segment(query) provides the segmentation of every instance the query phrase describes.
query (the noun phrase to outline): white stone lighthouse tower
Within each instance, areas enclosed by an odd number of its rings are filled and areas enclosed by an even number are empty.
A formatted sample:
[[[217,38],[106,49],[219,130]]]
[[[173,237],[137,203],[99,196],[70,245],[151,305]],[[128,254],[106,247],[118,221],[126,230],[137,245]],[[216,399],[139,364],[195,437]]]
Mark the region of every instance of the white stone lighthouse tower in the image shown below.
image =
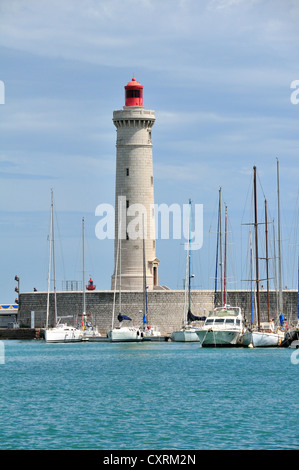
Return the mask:
[[[143,86],[133,78],[125,87],[125,105],[122,110],[113,111],[113,122],[117,129],[116,152],[115,220],[114,271],[112,278],[112,289],[115,288],[115,273],[117,289],[121,280],[121,290],[143,290],[145,275],[147,288],[151,290],[158,285],[158,266],[159,262],[155,254],[155,228],[153,167],[152,154],[152,127],[155,121],[155,111],[145,109],[143,105]]]

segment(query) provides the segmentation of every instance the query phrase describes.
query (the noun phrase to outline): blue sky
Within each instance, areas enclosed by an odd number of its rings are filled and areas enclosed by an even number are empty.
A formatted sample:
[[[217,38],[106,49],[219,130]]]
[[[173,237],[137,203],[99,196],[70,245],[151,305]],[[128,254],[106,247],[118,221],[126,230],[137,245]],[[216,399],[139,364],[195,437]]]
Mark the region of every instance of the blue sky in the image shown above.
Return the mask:
[[[204,206],[204,243],[202,249],[193,253],[194,287],[213,288],[215,262],[218,192],[220,185],[229,216],[229,287],[245,287],[241,280],[246,279],[248,226],[241,225],[249,221],[253,164],[258,168],[259,216],[262,222],[264,194],[268,200],[269,218],[277,220],[276,159],[279,158],[282,223],[284,285],[296,287],[295,259],[298,253],[298,213],[299,168],[298,159],[299,106],[291,103],[291,83],[299,78],[298,48],[299,44],[299,2],[295,0],[168,0],[111,0],[85,1],[1,0],[0,5],[0,80],[5,84],[5,104],[0,104],[0,208],[1,240],[0,303],[14,302],[15,273],[21,278],[21,291],[47,290],[48,237],[50,218],[50,191],[53,187],[56,212],[57,264],[57,288],[65,280],[81,280],[81,218],[85,216],[86,238],[86,275],[92,274],[98,289],[109,289],[113,266],[113,240],[97,240],[95,208],[102,203],[114,204],[115,142],[116,132],[112,122],[113,111],[124,106],[124,87],[134,74],[144,87],[144,106],[156,111],[156,122],[152,131],[155,187],[155,203],[186,204],[189,198]],[[185,271],[184,240],[157,240],[157,255],[160,260],[160,284],[181,289]]]

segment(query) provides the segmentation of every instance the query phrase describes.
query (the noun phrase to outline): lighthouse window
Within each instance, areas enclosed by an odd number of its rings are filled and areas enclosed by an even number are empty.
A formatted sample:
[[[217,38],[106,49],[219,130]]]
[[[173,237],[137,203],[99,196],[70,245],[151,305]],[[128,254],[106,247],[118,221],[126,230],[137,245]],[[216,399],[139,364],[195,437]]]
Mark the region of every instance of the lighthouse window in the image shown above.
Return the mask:
[[[129,200],[126,200],[126,208],[129,208]]]
[[[129,168],[126,168],[126,176],[129,176]]]
[[[139,98],[140,96],[140,90],[126,90],[126,98]]]

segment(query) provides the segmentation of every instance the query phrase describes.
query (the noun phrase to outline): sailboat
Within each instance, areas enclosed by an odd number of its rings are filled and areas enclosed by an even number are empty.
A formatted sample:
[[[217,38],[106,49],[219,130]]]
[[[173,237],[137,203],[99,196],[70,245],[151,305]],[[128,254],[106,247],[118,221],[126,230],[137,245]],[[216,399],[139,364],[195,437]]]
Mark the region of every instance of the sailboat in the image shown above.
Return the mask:
[[[149,323],[148,308],[148,302],[147,289],[148,289],[146,277],[146,263],[145,244],[144,221],[144,216],[143,219],[143,285],[144,283],[143,290],[143,324],[141,330],[142,330],[141,335],[144,339],[149,340],[160,339],[161,333],[158,328],[159,327],[154,326]],[[142,310],[140,310],[139,313],[142,314]]]
[[[54,239],[54,215],[53,190],[51,190],[51,226],[49,242],[49,257],[48,280],[47,307],[46,323],[46,327],[44,331],[44,335],[45,341],[49,343],[74,342],[82,341],[82,332],[76,328],[59,322],[61,319],[71,317],[71,315],[57,317],[56,283],[55,276],[55,262]],[[49,327],[49,318],[50,296],[51,263],[53,257],[53,265],[54,287],[54,324],[53,328]]]
[[[137,342],[142,341],[142,336],[140,328],[132,326],[124,326],[122,321],[131,321],[131,318],[121,313],[121,220],[118,234],[119,232],[118,240],[116,262],[115,274],[114,291],[113,306],[112,317],[112,325],[110,330],[107,335],[108,339],[112,342]],[[119,272],[119,312],[118,317],[119,325],[115,327],[114,322],[116,302],[116,294],[117,272],[117,268]]]
[[[189,234],[187,254],[186,261],[186,273],[185,292],[184,313],[183,324],[181,329],[177,331],[171,332],[171,340],[177,342],[198,342],[199,339],[196,333],[197,327],[194,322],[201,320],[205,320],[205,317],[198,317],[192,314],[191,309],[191,280],[194,276],[191,273],[191,252],[190,247],[191,237],[191,233],[190,229],[191,225],[191,199],[189,199]],[[187,298],[188,300],[188,312],[187,309]]]
[[[81,323],[82,329],[83,340],[86,341],[93,338],[99,337],[102,335],[98,331],[88,319],[87,317],[91,317],[86,312],[86,305],[85,282],[85,248],[84,244],[85,236],[85,230],[84,218],[82,218],[82,262],[83,268],[82,273],[83,271],[82,278],[82,286],[83,308],[82,319]]]
[[[225,209],[225,248],[224,271],[224,286],[222,289],[222,251],[221,216],[221,187],[219,193],[219,204],[218,227],[217,245],[216,264],[216,272],[217,274],[218,254],[218,236],[220,236],[220,251],[221,283],[221,296],[222,306],[216,308],[217,279],[215,282],[215,304],[213,312],[208,317],[205,321],[203,327],[197,330],[196,333],[201,343],[202,347],[210,347],[239,346],[244,329],[243,319],[240,307],[233,307],[227,304],[226,300],[226,273],[227,265],[226,261],[227,255],[227,206]]]
[[[260,300],[259,281],[259,266],[258,243],[258,232],[257,209],[257,199],[256,176],[256,166],[254,166],[254,206],[255,220],[254,224],[255,228],[255,246],[256,268],[256,288],[257,310],[257,326],[252,328],[252,330],[248,329],[244,334],[242,340],[243,346],[258,347],[276,347],[280,345],[283,339],[284,335],[281,331],[276,331],[274,321],[270,320],[269,307],[269,294],[268,297],[268,322],[261,322]],[[266,259],[268,258],[267,251],[267,204],[265,204],[265,214],[266,236]],[[268,279],[268,272],[267,277]]]

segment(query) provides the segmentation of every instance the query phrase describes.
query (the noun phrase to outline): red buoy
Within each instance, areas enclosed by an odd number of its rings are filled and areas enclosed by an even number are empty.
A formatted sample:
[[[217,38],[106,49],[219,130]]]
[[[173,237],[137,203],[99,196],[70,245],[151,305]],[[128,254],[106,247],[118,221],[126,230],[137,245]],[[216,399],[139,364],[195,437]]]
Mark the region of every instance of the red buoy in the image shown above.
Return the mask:
[[[87,290],[95,290],[96,287],[97,286],[93,285],[93,281],[91,277],[88,282],[88,285],[86,287]]]

